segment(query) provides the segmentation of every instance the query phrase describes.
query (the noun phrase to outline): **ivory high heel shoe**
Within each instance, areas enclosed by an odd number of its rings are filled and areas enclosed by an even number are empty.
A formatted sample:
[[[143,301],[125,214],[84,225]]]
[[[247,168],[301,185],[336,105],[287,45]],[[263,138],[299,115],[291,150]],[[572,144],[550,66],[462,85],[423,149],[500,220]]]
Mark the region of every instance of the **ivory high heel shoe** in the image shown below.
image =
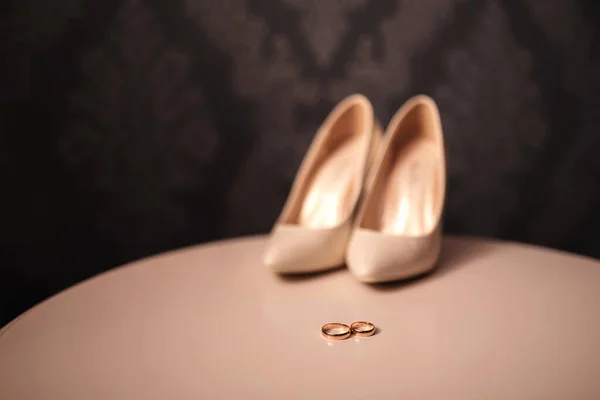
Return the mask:
[[[438,108],[431,98],[422,95],[413,97],[402,106],[391,120],[373,165],[373,182],[357,216],[355,229],[347,249],[347,266],[360,281],[373,283],[398,280],[421,274],[433,268],[440,255],[442,235],[441,220],[445,198],[446,172],[442,129]]]
[[[351,95],[339,103],[329,115],[319,129],[298,171],[284,207],[272,231],[264,256],[264,263],[278,273],[304,273],[321,271],[339,266],[344,263],[346,249],[352,228],[352,223],[367,172],[368,165],[373,158],[382,134],[381,129],[375,119],[372,106],[368,99],[361,95]]]

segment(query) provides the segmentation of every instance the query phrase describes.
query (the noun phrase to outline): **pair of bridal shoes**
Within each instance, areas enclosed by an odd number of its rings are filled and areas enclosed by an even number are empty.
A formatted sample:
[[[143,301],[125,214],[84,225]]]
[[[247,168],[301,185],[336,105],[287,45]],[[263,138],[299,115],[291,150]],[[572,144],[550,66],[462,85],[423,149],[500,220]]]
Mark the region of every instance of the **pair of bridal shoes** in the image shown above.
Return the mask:
[[[264,256],[264,263],[275,272],[282,274],[312,273],[336,268],[344,264],[359,281],[372,283],[392,281],[409,278],[430,271],[436,264],[440,255],[442,237],[441,222],[445,197],[446,175],[444,147],[440,115],[435,103],[430,97],[419,95],[409,100],[395,113],[384,133],[376,118],[372,105],[365,96],[357,94],[343,99],[330,113],[318,130],[300,166],[283,209],[271,232]]]

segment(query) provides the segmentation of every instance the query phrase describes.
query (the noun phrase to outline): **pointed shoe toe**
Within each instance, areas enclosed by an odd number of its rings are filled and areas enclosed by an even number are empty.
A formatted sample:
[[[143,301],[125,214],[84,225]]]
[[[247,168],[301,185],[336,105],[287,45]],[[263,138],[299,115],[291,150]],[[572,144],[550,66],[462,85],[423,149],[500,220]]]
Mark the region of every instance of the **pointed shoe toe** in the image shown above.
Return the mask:
[[[322,229],[316,230],[293,225],[279,225],[273,230],[264,253],[264,264],[276,273],[283,274],[315,273],[335,268],[343,265],[346,247],[350,233],[350,226],[346,225],[330,229]]]
[[[387,234],[370,230],[360,230],[355,231],[347,250],[346,263],[349,270],[359,281],[366,283],[379,283],[395,281],[411,278],[425,273],[434,268],[440,255],[441,245],[441,235],[439,231],[429,237],[407,237]]]

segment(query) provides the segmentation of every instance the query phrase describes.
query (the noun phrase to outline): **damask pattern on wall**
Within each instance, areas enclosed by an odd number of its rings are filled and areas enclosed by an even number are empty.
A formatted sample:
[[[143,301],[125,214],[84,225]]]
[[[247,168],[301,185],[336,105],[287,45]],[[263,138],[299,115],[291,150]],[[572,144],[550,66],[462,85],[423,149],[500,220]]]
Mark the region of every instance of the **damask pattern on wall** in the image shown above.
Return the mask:
[[[358,91],[372,98],[379,119],[385,124],[404,100],[417,93],[430,94],[439,104],[446,133],[449,181],[445,229],[447,233],[489,236],[540,244],[600,257],[600,74],[599,3],[592,0],[170,0],[10,0],[2,9],[0,26],[0,176],[2,180],[2,241],[6,290],[0,290],[10,314],[71,283],[130,260],[180,246],[227,237],[267,232],[280,210],[296,170],[318,125],[337,101]],[[18,293],[24,287],[28,297]]]

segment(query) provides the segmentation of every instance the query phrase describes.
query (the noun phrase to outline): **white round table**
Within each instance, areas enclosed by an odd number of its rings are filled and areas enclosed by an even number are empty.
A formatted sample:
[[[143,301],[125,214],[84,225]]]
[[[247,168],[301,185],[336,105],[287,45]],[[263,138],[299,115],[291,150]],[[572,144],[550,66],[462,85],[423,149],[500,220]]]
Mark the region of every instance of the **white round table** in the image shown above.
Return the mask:
[[[110,271],[75,286],[34,307],[0,331],[0,399],[88,400],[151,399],[530,399],[600,399],[600,262],[587,258],[520,244],[464,238],[446,238],[440,268],[430,275],[407,283],[375,286],[359,283],[344,269],[319,275],[284,279],[273,274],[260,264],[265,237],[252,237],[192,247],[148,258]],[[349,322],[368,319],[380,327],[376,336],[331,342],[320,336],[320,326],[331,321]]]

